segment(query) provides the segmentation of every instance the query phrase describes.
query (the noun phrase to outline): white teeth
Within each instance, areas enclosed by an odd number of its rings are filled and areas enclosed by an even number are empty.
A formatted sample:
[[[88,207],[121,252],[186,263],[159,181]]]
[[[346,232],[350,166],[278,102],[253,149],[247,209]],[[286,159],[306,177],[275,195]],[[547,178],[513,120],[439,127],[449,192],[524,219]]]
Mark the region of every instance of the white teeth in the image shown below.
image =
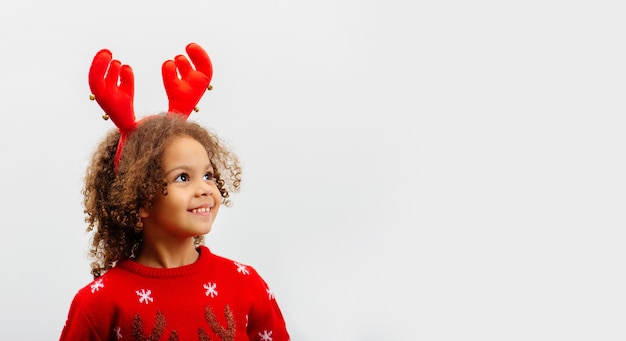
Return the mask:
[[[192,212],[195,213],[205,213],[210,212],[210,208],[196,208],[198,209],[193,209]]]

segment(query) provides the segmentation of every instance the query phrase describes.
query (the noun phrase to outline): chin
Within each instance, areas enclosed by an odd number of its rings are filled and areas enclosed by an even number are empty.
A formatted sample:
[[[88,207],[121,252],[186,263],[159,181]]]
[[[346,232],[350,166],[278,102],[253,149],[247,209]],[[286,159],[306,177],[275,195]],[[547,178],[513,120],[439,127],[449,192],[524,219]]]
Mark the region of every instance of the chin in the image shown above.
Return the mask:
[[[203,235],[207,234],[212,230],[212,226],[210,227],[209,227],[200,231],[200,234]]]

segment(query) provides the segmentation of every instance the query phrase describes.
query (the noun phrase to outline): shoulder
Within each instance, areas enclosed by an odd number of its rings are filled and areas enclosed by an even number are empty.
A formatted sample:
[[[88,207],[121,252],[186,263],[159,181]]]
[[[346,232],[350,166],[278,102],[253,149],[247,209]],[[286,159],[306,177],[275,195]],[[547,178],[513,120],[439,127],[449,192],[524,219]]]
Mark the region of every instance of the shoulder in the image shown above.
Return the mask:
[[[223,273],[227,273],[233,276],[228,279],[235,279],[227,285],[232,291],[236,301],[245,301],[248,306],[246,318],[247,318],[248,334],[256,337],[266,335],[272,335],[274,340],[289,340],[289,335],[286,329],[284,319],[273,292],[271,288],[259,274],[253,266],[226,257],[210,254],[214,262],[224,269]]]
[[[116,282],[123,282],[118,269],[112,268],[103,275],[94,279],[89,283],[80,289],[75,296],[75,301],[92,304],[100,300],[105,300],[109,297],[116,294],[113,289],[118,285],[112,285]]]
[[[250,265],[236,260],[212,253],[208,248],[203,246],[201,249],[201,253],[206,253],[209,259],[212,268],[218,268],[226,273],[244,275],[259,276],[258,273],[254,267]]]
[[[112,269],[102,276],[95,279],[80,289],[75,295],[71,303],[67,321],[64,330],[64,334],[71,335],[78,332],[89,332],[99,330],[105,325],[113,315],[111,311],[114,306],[110,303],[117,297],[117,290],[115,290],[116,285],[112,285],[111,279],[115,277],[115,271]]]
[[[251,265],[234,259],[214,254],[205,247],[203,247],[201,252],[205,252],[210,255],[210,261],[209,272],[213,273],[214,276],[218,276],[222,281],[226,281],[229,285],[242,289],[265,292],[268,287],[264,280],[255,268]]]

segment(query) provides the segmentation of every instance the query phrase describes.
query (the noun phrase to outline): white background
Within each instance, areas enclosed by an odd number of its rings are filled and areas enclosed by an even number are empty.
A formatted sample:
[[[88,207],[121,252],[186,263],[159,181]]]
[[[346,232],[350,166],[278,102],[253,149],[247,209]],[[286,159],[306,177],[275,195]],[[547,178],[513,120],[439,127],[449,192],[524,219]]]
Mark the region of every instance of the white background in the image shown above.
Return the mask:
[[[2,196],[0,220],[0,340],[57,340],[74,293],[90,281],[82,207],[82,177],[90,153],[113,124],[102,120],[100,107],[88,100],[87,72],[93,55],[103,47],[134,69],[136,82],[135,110],[139,118],[168,108],[160,74],[161,62],[183,52],[187,42],[199,42],[213,58],[215,90],[206,94],[192,118],[218,133],[239,154],[245,171],[242,191],[234,196],[234,207],[222,209],[207,242],[214,252],[255,266],[274,289],[294,341],[377,340],[626,340],[625,212],[626,8],[622,1],[533,0],[519,1],[359,1],[355,0],[281,1],[7,1],[0,3],[0,192]]]

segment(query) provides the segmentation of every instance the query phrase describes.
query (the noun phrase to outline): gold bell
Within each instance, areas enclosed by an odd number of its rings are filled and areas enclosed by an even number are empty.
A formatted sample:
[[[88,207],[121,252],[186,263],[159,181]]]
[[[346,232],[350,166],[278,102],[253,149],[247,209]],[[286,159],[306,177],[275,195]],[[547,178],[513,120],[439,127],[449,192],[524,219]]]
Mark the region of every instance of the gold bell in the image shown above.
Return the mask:
[[[94,94],[90,94],[89,97],[89,98],[91,101],[95,100],[95,95]]]
[[[195,108],[193,109],[195,112],[199,112],[200,108],[199,110],[199,107],[195,106],[197,107],[193,107]]]
[[[102,115],[103,120],[105,120],[105,121],[109,119],[109,116],[107,114],[103,114],[105,115]]]
[[[213,86],[209,84],[207,88],[210,92],[213,88]]]

